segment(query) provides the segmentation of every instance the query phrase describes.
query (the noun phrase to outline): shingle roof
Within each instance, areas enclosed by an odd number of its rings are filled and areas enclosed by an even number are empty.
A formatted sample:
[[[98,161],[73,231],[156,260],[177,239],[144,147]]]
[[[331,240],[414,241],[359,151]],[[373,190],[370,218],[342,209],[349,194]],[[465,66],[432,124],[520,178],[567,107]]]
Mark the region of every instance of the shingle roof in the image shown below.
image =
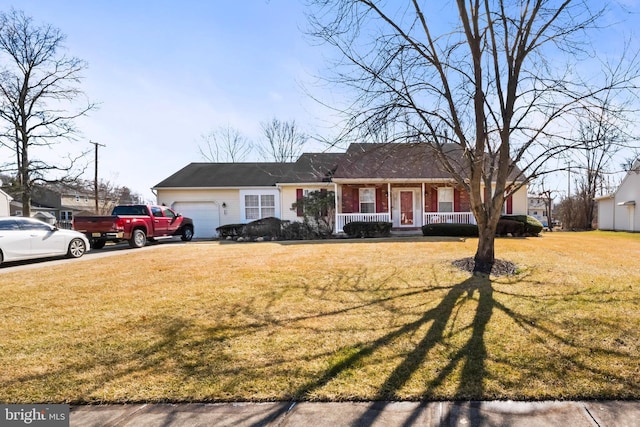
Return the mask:
[[[330,182],[339,161],[346,154],[342,153],[305,153],[294,163],[291,170],[282,183],[298,183],[321,182]]]
[[[339,179],[450,179],[451,175],[440,165],[430,144],[422,143],[359,143],[350,145],[345,155],[338,164],[334,177]],[[445,147],[445,152],[449,153],[450,161],[455,162],[461,159],[462,151],[457,145],[451,144]]]
[[[304,153],[296,162],[282,163],[191,163],[156,185],[155,188],[195,188],[275,186],[276,184],[297,183],[329,182],[333,179],[437,179],[448,180],[452,176],[440,165],[430,144],[424,143],[355,143],[350,145],[345,153]],[[452,165],[458,164],[463,177],[469,176],[463,169],[463,150],[456,143],[444,146],[444,151]],[[512,176],[519,171],[515,170]]]
[[[191,163],[159,183],[154,187],[161,188],[175,187],[180,188],[211,187],[238,187],[273,186],[279,183],[296,183],[329,182],[338,160],[345,153],[304,153],[296,162],[280,163],[264,163],[260,162],[248,163]]]
[[[176,187],[181,188],[210,187],[240,187],[263,186],[272,186],[288,175],[292,168],[293,163],[191,163],[154,186],[160,188]]]

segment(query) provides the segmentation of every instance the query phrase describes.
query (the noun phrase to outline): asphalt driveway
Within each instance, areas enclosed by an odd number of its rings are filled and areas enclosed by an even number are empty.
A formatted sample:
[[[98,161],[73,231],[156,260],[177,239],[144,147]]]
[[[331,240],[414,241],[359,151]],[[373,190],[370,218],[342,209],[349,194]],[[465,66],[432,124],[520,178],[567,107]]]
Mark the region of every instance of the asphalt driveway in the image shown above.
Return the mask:
[[[125,254],[129,251],[141,251],[154,250],[163,247],[190,243],[181,241],[179,237],[169,240],[165,240],[155,243],[148,243],[144,248],[130,248],[127,243],[121,243],[116,245],[110,244],[99,250],[91,250],[79,258],[53,257],[21,261],[8,262],[0,264],[0,274],[30,269],[39,268],[51,265],[59,265],[76,262],[86,262],[95,259],[112,256]]]

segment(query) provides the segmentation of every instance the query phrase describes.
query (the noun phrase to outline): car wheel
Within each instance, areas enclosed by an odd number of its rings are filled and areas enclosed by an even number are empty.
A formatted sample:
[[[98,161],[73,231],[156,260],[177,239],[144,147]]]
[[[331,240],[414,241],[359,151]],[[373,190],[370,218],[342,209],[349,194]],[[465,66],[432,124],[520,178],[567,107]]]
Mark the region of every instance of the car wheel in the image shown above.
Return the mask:
[[[3,260],[3,254],[0,250],[0,264],[2,264]]]
[[[138,229],[133,232],[131,239],[130,238],[129,243],[130,247],[135,248],[140,248],[145,246],[147,241],[145,232],[140,229]]]
[[[191,241],[193,237],[193,228],[189,226],[183,228],[182,233],[181,240],[184,241]]]
[[[86,251],[86,247],[84,241],[81,239],[77,238],[70,241],[68,249],[67,256],[71,258],[78,258],[82,256]]]

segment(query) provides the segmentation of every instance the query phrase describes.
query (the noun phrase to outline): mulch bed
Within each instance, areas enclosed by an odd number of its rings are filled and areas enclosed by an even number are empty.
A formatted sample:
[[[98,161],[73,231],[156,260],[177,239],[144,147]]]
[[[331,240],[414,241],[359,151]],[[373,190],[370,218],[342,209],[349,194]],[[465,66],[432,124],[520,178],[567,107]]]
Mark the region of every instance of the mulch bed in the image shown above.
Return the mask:
[[[496,259],[492,267],[491,271],[491,275],[498,276],[512,275],[516,273],[517,267],[514,263],[504,260]],[[469,257],[458,260],[452,262],[452,264],[463,271],[474,272],[475,262],[473,257]]]

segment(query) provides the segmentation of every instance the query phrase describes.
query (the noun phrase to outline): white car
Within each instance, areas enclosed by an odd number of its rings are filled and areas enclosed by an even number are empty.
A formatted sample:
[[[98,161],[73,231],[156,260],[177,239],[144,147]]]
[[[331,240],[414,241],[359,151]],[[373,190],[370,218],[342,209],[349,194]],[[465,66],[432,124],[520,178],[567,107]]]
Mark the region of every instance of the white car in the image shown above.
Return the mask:
[[[65,255],[71,258],[80,258],[89,248],[89,241],[83,234],[73,230],[60,229],[36,219],[23,217],[0,217],[0,263],[4,262],[56,256]]]

